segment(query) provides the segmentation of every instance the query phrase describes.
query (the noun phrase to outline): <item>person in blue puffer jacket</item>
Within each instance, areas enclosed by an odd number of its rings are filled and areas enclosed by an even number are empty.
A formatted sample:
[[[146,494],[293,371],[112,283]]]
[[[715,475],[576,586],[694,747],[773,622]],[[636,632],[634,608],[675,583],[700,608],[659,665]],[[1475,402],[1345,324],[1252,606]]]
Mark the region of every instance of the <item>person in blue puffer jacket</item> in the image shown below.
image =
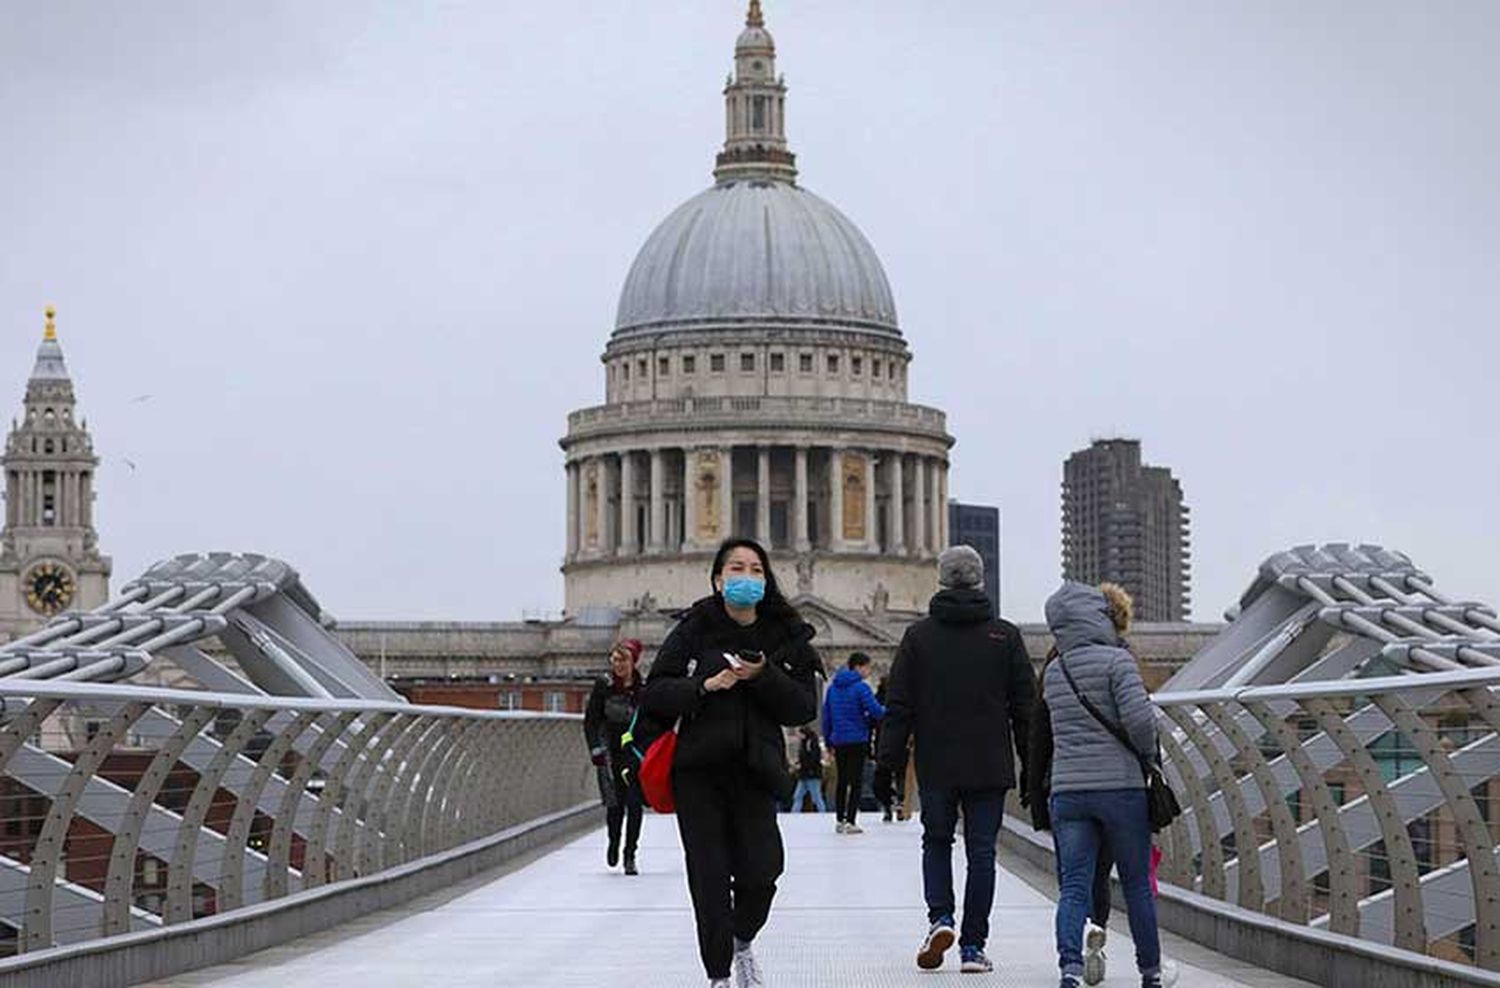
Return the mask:
[[[823,730],[825,742],[834,750],[837,773],[836,802],[836,832],[843,834],[863,833],[855,822],[863,784],[863,771],[874,724],[885,717],[885,710],[866,681],[872,671],[871,658],[862,652],[853,652],[848,659],[846,668],[838,672],[826,692],[823,705]]]

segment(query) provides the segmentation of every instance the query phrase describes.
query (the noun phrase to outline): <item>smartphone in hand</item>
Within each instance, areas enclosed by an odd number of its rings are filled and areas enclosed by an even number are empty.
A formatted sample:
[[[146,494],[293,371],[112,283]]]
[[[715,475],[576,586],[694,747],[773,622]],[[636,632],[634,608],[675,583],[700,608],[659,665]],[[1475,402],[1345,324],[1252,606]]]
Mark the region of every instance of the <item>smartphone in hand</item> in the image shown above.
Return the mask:
[[[738,669],[744,667],[744,662],[736,654],[729,652],[724,652],[723,656],[731,668]]]

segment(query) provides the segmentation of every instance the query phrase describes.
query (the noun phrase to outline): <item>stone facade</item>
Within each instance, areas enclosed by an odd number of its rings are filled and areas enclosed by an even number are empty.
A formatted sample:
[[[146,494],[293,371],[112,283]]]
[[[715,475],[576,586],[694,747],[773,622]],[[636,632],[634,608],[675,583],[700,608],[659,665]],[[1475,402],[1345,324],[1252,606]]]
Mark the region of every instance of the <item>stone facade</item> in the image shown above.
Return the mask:
[[[626,610],[613,621],[589,625],[578,621],[495,623],[451,622],[344,622],[334,629],[343,642],[386,678],[398,681],[517,683],[539,690],[538,684],[582,679],[605,672],[610,646],[620,638],[637,637],[647,646],[642,663],[647,667],[676,621],[663,611]],[[836,611],[817,601],[803,599],[794,601],[819,632],[814,642],[830,672],[842,665],[850,652],[859,650],[871,655],[880,671],[886,670],[907,627],[922,615],[912,612]],[[1143,667],[1148,686],[1154,690],[1224,627],[1216,624],[1147,624],[1134,628],[1129,640]],[[1030,655],[1039,665],[1053,642],[1046,626],[1038,623],[1022,623],[1021,628]]]
[[[5,473],[5,523],[0,535],[0,637],[8,640],[38,629],[53,615],[63,610],[92,608],[107,602],[111,561],[99,552],[93,520],[95,470],[98,463],[86,425],[76,418],[76,398],[56,334],[53,311],[48,309],[43,339],[26,389],[23,420],[13,424],[0,465]]]

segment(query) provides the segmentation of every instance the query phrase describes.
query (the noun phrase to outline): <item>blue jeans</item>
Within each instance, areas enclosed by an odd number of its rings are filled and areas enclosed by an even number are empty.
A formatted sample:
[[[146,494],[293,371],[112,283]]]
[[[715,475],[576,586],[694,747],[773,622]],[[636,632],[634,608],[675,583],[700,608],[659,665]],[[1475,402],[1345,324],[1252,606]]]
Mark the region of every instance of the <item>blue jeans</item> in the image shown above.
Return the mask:
[[[1160,971],[1160,949],[1155,904],[1149,885],[1151,838],[1145,790],[1139,789],[1055,792],[1050,802],[1053,833],[1061,877],[1056,920],[1056,941],[1061,973],[1083,975],[1082,938],[1084,919],[1089,915],[1098,856],[1103,847],[1113,856],[1120,878],[1127,909],[1131,936],[1135,943],[1137,968],[1144,975]]]
[[[924,890],[930,922],[953,917],[956,911],[952,863],[952,849],[959,810],[962,806],[967,865],[960,945],[982,948],[987,940],[996,879],[996,848],[1006,789],[924,788],[920,790],[921,805]]]
[[[790,812],[797,813],[802,811],[803,795],[807,794],[812,800],[816,811],[820,813],[826,812],[827,808],[822,790],[822,779],[798,779],[791,799]]]

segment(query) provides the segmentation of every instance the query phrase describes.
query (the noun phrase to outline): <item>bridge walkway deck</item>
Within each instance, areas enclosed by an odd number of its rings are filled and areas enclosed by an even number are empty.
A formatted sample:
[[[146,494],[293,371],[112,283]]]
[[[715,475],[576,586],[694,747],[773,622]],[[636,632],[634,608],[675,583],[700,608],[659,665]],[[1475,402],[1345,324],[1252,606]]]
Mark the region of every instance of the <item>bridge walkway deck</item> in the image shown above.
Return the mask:
[[[640,986],[644,988],[700,988],[707,983],[699,967],[675,821],[648,814],[641,848],[642,875],[632,878],[604,869],[602,834],[595,832],[499,873],[482,876],[460,888],[227,964],[155,983],[156,988],[407,988]],[[990,976],[959,975],[955,949],[941,972],[920,972],[913,957],[925,925],[919,868],[920,826],[914,822],[885,825],[871,820],[861,836],[834,835],[830,815],[782,816],[788,865],[770,922],[757,945],[769,985],[802,988],[837,985],[864,988],[934,987],[950,983],[1047,988],[1056,984],[1051,878],[1003,852],[988,952],[998,967]],[[1164,935],[1165,952],[1180,965],[1182,988],[1290,988],[1305,985]],[[1111,923],[1108,987],[1138,985],[1123,914]]]

